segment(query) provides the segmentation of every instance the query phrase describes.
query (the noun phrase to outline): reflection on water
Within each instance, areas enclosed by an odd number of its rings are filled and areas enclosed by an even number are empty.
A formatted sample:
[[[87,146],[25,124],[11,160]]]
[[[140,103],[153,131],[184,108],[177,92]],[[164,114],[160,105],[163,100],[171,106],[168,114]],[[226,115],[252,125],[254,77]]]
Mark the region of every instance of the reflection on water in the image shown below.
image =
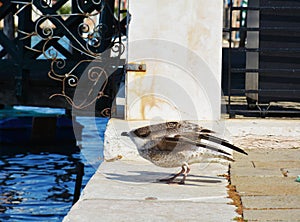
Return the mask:
[[[83,187],[93,174],[100,163],[103,149],[103,136],[107,121],[107,119],[100,118],[96,120],[97,128],[90,127],[92,119],[84,118],[79,121],[85,127],[83,131],[82,151],[70,154],[61,152],[57,153],[37,153],[27,152],[24,147],[23,153],[14,154],[14,147],[4,148],[12,150],[11,154],[5,151],[5,155],[0,156],[0,221],[61,221],[69,210],[72,204],[75,185],[76,173],[76,163],[83,162],[85,166],[85,174],[83,180]],[[88,158],[83,153],[95,157],[92,160]]]
[[[47,220],[60,221],[66,212],[72,202],[76,173],[76,162],[79,161],[79,154],[75,154],[68,156],[57,154],[41,153],[43,154],[21,154],[9,157],[10,156],[2,156],[0,160],[0,212],[1,210],[0,219],[12,221],[19,219],[26,220],[34,220],[41,221],[41,217],[47,216]]]

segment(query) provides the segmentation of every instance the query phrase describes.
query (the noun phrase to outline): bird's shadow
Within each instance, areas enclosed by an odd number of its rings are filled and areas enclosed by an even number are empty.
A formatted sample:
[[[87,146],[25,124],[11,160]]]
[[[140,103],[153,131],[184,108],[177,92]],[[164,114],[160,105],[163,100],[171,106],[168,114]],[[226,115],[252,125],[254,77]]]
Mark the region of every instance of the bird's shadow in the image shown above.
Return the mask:
[[[160,172],[138,171],[128,171],[128,174],[107,173],[103,173],[107,179],[131,183],[157,183],[166,184],[166,182],[162,182],[158,180],[163,179],[169,178],[174,175],[167,173]],[[186,179],[186,181],[185,185],[203,186],[206,184],[211,184],[220,183],[226,179],[221,177],[206,176],[202,176],[191,174],[189,174]],[[183,176],[179,176],[178,179],[176,178],[175,182],[179,182],[182,177]]]

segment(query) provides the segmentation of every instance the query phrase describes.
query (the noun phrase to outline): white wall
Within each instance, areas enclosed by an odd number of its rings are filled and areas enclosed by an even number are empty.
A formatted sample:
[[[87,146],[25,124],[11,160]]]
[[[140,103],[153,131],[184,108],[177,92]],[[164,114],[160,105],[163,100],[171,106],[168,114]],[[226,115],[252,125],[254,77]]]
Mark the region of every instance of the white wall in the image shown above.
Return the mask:
[[[223,1],[219,0],[210,1],[204,0],[188,0],[184,1],[166,0],[130,0],[129,10],[132,15],[129,31],[129,63],[144,63],[148,66],[146,73],[128,72],[126,82],[126,120],[133,120],[157,119],[172,120],[177,119],[200,120],[216,120],[220,118],[221,89],[221,60],[222,38],[222,7]]]

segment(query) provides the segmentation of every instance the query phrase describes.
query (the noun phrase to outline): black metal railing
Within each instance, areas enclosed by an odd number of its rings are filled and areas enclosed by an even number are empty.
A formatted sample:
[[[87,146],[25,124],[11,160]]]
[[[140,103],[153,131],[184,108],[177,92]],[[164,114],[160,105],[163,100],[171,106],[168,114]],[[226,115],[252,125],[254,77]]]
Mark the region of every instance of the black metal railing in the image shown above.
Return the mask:
[[[242,6],[236,5],[232,0],[228,6],[228,27],[224,27],[223,32],[227,33],[228,47],[223,47],[223,80],[222,84],[223,90],[227,103],[227,111],[232,118],[239,114],[246,116],[285,116],[300,117],[300,10],[300,2],[290,0],[282,1],[248,0],[248,4]]]
[[[1,89],[0,98],[0,105],[32,105],[37,106],[60,107],[68,109],[74,108],[79,110],[83,110],[90,105],[102,104],[99,113],[104,116],[110,115],[111,105],[124,73],[125,60],[126,30],[128,25],[127,10],[122,0],[12,0],[0,0],[0,80]],[[87,90],[85,97],[81,98],[79,102],[73,100],[74,92],[83,73],[87,73],[86,84],[92,87]]]

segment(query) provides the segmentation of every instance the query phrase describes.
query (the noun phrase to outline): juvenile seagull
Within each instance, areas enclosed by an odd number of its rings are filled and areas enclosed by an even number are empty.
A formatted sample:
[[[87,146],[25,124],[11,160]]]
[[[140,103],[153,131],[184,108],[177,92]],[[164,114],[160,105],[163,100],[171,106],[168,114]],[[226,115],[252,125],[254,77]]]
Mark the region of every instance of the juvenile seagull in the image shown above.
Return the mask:
[[[182,174],[183,176],[179,184],[184,184],[187,176],[190,171],[190,164],[202,162],[203,158],[220,158],[229,161],[233,161],[231,154],[220,148],[219,145],[247,155],[245,151],[231,144],[225,140],[212,135],[214,132],[208,129],[203,128],[196,124],[186,121],[181,121],[177,122],[173,121],[174,122],[169,122],[146,126],[133,130],[128,133],[122,133],[122,135],[129,135],[137,147],[139,154],[144,158],[148,160],[157,166],[170,168],[175,167],[182,167],[181,171],[170,178],[161,180],[169,183],[173,183],[175,178]]]

